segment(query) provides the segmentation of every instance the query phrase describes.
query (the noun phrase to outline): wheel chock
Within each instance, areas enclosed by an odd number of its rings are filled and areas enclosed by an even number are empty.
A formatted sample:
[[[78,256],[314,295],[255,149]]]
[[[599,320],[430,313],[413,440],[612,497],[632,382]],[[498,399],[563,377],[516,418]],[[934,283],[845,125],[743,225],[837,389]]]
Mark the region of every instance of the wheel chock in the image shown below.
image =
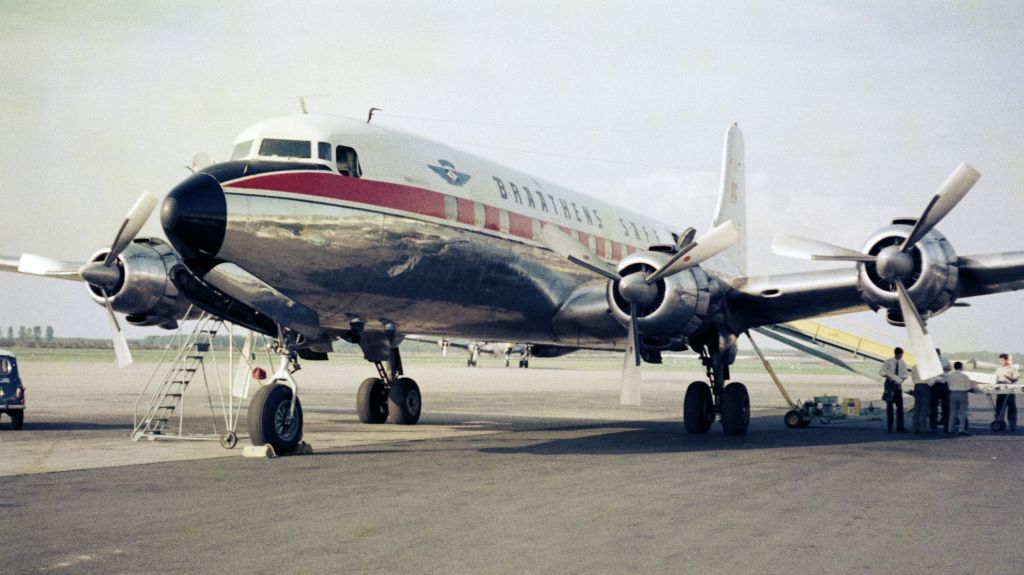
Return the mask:
[[[298,445],[295,450],[292,454],[297,455],[310,455],[314,453],[314,451],[311,445],[303,441],[301,441]]]
[[[277,457],[276,453],[271,445],[265,444],[266,445],[256,446],[254,445],[246,446],[243,450],[242,456],[246,458],[269,459]]]

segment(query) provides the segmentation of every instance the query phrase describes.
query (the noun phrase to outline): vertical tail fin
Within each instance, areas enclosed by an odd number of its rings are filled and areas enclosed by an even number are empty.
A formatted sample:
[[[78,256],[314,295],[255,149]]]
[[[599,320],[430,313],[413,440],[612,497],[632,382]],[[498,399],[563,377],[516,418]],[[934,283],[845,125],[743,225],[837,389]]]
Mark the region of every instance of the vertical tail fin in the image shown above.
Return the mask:
[[[736,124],[730,126],[726,134],[723,158],[722,176],[716,214],[712,223],[713,227],[731,219],[740,233],[740,240],[733,246],[721,253],[719,257],[727,262],[739,276],[744,276],[747,272],[747,236],[744,145],[742,134]]]

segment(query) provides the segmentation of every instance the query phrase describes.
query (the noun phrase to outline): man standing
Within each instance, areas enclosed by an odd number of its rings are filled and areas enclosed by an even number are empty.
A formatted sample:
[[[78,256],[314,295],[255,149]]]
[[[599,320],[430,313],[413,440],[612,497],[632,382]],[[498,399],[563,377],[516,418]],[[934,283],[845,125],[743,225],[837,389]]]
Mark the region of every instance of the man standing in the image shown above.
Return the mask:
[[[950,405],[950,391],[947,380],[947,374],[951,372],[951,367],[949,362],[945,357],[941,355],[941,350],[936,348],[936,353],[940,360],[944,373],[932,379],[929,423],[930,429],[934,432],[940,422],[943,427],[944,432],[949,433]],[[938,418],[938,412],[940,406],[942,413],[941,421]]]
[[[897,432],[905,432],[902,390],[901,384],[910,375],[906,364],[903,360],[903,349],[897,346],[894,350],[894,357],[887,359],[882,365],[878,374],[884,378],[884,397],[886,402],[887,418],[887,429],[890,434],[893,430],[894,414],[895,407]]]
[[[912,378],[914,382],[914,404],[912,426],[913,433],[918,434],[925,431],[929,422],[929,415],[931,403],[931,390],[932,380],[921,380],[916,365],[912,372]]]
[[[963,363],[958,361],[954,364],[954,370],[947,375],[953,424],[953,432],[958,432],[958,435],[965,436],[971,435],[967,432],[967,417],[969,404],[968,391],[978,391],[978,385],[962,372]]]
[[[1015,432],[1017,420],[1017,408],[1014,394],[998,394],[996,398],[996,415],[998,421],[1003,421],[1004,413],[1010,430]],[[995,372],[997,384],[1011,384],[1016,383],[1019,379],[1019,372],[1017,367],[1010,363],[1009,355],[1004,353],[999,355],[1000,363]]]

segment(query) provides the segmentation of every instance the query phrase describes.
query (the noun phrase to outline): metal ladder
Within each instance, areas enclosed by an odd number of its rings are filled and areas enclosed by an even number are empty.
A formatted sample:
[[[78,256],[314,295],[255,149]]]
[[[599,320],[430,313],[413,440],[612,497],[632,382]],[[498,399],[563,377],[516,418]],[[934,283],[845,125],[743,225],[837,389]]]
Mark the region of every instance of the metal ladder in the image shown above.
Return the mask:
[[[145,437],[150,439],[165,438],[184,439],[188,438],[205,439],[209,437],[187,436],[183,433],[184,415],[184,396],[189,385],[198,373],[206,385],[208,397],[210,392],[206,374],[205,360],[213,345],[213,340],[223,325],[222,321],[208,314],[203,314],[190,334],[182,342],[180,330],[165,349],[164,358],[177,346],[178,352],[165,376],[155,390],[143,416],[139,417],[139,405],[164,362],[163,358],[137,399],[132,440],[137,441]],[[213,438],[219,437],[211,397],[210,408],[214,423]],[[169,425],[177,417],[177,431]]]

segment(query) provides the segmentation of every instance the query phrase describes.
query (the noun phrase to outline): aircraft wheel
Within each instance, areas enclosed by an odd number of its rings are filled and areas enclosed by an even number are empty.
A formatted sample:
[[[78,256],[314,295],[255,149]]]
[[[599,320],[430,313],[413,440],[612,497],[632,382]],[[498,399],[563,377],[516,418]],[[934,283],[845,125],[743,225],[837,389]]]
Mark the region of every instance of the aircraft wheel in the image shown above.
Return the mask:
[[[303,420],[301,403],[296,397],[294,417],[289,417],[292,395],[291,388],[280,384],[272,384],[260,388],[254,395],[250,403],[247,419],[250,437],[253,444],[258,446],[268,444],[279,454],[294,451],[302,437],[302,428]]]
[[[368,378],[361,383],[357,395],[357,411],[359,420],[363,423],[376,424],[384,423],[387,419],[389,414],[388,401],[388,391],[384,382],[379,378]]]
[[[393,423],[403,425],[412,425],[417,423],[420,417],[422,404],[420,392],[418,386],[414,380],[402,377],[391,385],[388,400],[388,409]]]
[[[746,433],[749,425],[750,412],[749,395],[746,388],[742,383],[735,382],[726,386],[722,393],[721,402],[721,421],[724,433],[732,435],[742,435]]]
[[[712,400],[710,387],[705,382],[697,381],[691,383],[686,390],[684,398],[684,427],[689,434],[702,434],[708,432],[714,420],[714,415],[712,411]]]
[[[993,421],[990,425],[990,429],[995,432],[1001,432],[1006,429],[1006,423],[1003,421],[996,420],[998,421]]]
[[[784,419],[785,425],[790,428],[802,427],[801,424],[803,420],[801,416],[799,411],[795,410],[790,410],[785,414]]]
[[[11,411],[9,414],[12,421],[12,425],[14,430],[20,430],[23,428],[24,418],[24,411]]]

